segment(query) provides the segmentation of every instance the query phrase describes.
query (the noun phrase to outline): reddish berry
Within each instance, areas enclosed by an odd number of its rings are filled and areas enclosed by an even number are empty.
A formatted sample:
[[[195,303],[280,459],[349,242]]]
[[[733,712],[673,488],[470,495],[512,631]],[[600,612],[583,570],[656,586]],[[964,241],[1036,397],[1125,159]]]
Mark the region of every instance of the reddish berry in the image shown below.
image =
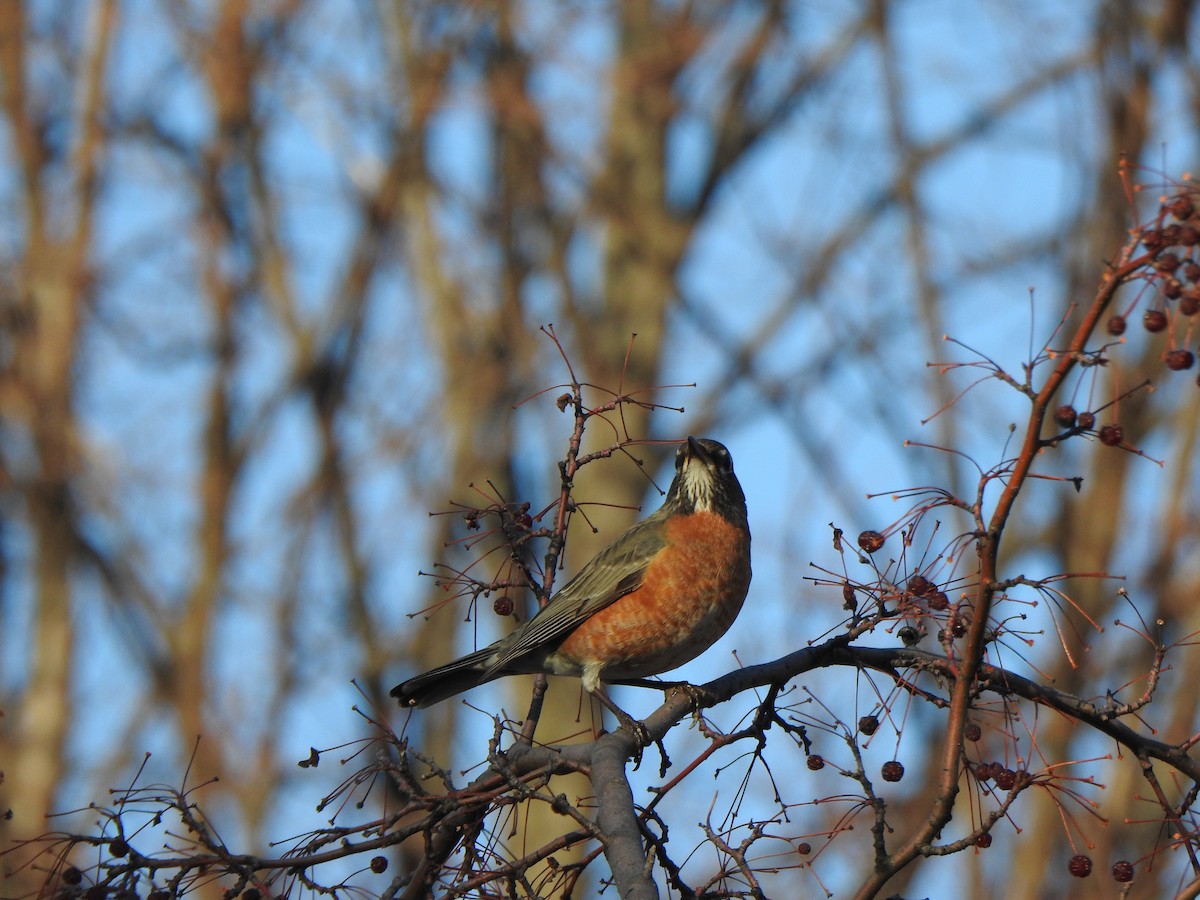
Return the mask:
[[[1165,363],[1168,369],[1175,371],[1183,371],[1193,367],[1195,360],[1195,356],[1191,351],[1184,349],[1176,349],[1167,353],[1165,359]]]
[[[1162,239],[1165,246],[1175,246],[1181,242],[1181,226],[1175,222],[1166,226],[1162,230]]]
[[[1151,309],[1146,311],[1143,317],[1143,325],[1146,331],[1153,333],[1161,332],[1168,326],[1168,320],[1166,314],[1161,310]]]
[[[1200,242],[1200,231],[1189,225],[1185,225],[1181,227],[1179,237],[1179,244],[1186,247],[1191,247]]]
[[[1053,416],[1055,422],[1062,428],[1073,428],[1076,422],[1077,413],[1074,407],[1068,404],[1064,404],[1055,410]]]
[[[511,615],[514,609],[514,604],[512,599],[506,595],[495,598],[493,605],[493,612],[499,616],[504,617]]]
[[[943,611],[949,608],[949,603],[947,595],[939,590],[927,595],[926,602],[930,610],[937,611]]]
[[[1197,285],[1188,288],[1180,300],[1178,309],[1181,315],[1188,317],[1195,316],[1200,310],[1200,289]]]
[[[955,621],[952,626],[951,630],[954,637],[959,638],[965,636],[967,629],[966,623],[959,621]]]
[[[857,540],[858,546],[868,554],[872,554],[880,549],[885,544],[885,537],[881,533],[872,530],[868,530],[860,533]]]
[[[1176,254],[1170,253],[1163,253],[1155,262],[1155,266],[1159,271],[1169,273],[1173,272],[1180,266],[1181,262],[1180,258]]]
[[[388,859],[383,856],[374,856],[370,862],[370,868],[373,873],[379,874],[385,872],[388,867]]]
[[[1164,244],[1162,232],[1160,230],[1152,228],[1147,228],[1142,231],[1141,236],[1141,242],[1146,249],[1152,252],[1161,248]]]
[[[818,771],[824,768],[825,764],[823,757],[818,754],[810,754],[807,759],[806,764],[808,768],[813,771]]]
[[[994,773],[994,778],[997,788],[1004,790],[1011,790],[1014,786],[1016,782],[1016,773],[1012,770],[1008,768],[1001,768],[999,771]]]
[[[964,726],[964,735],[965,739],[972,742],[978,742],[981,738],[981,728],[977,723],[969,722]]]
[[[907,582],[907,587],[910,592],[917,596],[923,596],[934,590],[934,585],[926,578],[918,573],[910,576]]]
[[[992,837],[990,833],[986,833],[978,836],[976,840],[976,846],[982,849],[988,849],[992,844]]]
[[[800,855],[806,855],[810,854],[812,849],[810,844],[807,842],[801,842],[796,847],[796,852]]]
[[[530,530],[533,525],[533,518],[527,513],[519,513],[514,516],[514,523],[523,530]]]
[[[1171,215],[1178,220],[1183,221],[1191,217],[1195,211],[1194,206],[1189,196],[1185,194],[1180,194],[1175,197],[1168,203],[1167,208]]]
[[[1092,429],[1095,424],[1095,417],[1093,413],[1084,411],[1084,412],[1079,414],[1077,421],[1078,427],[1086,431]]]
[[[1115,315],[1109,319],[1106,327],[1109,334],[1113,336],[1118,336],[1125,333],[1127,325],[1125,316]]]
[[[1187,281],[1194,283],[1200,280],[1200,264],[1192,260],[1188,260],[1183,267],[1182,274]]]
[[[1123,440],[1123,427],[1117,423],[1103,425],[1099,431],[1099,439],[1101,443],[1110,446],[1117,446],[1121,444]]]
[[[1169,300],[1175,300],[1180,298],[1183,293],[1183,285],[1178,279],[1170,278],[1161,283],[1161,291],[1164,297]]]
[[[1087,856],[1082,854],[1078,854],[1070,858],[1068,865],[1068,870],[1072,876],[1082,878],[1086,878],[1091,874],[1092,868],[1092,860]]]
[[[1133,880],[1134,874],[1134,866],[1130,861],[1122,860],[1113,864],[1112,869],[1112,876],[1115,881],[1119,883],[1127,883]]]
[[[860,732],[868,736],[873,735],[878,729],[880,723],[877,717],[873,715],[867,715],[859,718],[858,727]]]
[[[904,766],[898,760],[891,760],[883,764],[881,768],[881,774],[884,781],[891,782],[897,782],[901,780],[904,774]]]

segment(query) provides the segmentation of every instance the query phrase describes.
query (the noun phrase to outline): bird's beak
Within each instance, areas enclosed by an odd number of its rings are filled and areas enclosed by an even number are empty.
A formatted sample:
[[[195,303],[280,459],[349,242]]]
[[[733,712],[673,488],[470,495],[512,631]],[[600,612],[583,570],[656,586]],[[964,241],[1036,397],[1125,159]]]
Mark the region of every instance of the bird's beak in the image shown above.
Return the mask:
[[[690,458],[699,459],[706,467],[710,467],[714,464],[712,458],[697,438],[693,436],[687,437],[688,449],[688,454]]]

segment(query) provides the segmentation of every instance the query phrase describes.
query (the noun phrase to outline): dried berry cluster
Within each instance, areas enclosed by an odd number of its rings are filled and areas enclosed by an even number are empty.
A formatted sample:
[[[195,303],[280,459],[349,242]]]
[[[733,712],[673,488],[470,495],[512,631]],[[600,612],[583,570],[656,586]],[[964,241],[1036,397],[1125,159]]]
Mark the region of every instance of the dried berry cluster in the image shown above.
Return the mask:
[[[1192,338],[1192,320],[1200,311],[1200,259],[1196,248],[1200,243],[1200,190],[1190,187],[1164,202],[1153,225],[1142,230],[1140,235],[1142,247],[1154,257],[1145,272],[1146,280],[1156,289],[1157,297],[1154,304],[1142,314],[1142,326],[1150,333],[1168,332],[1168,347],[1163,354],[1163,363],[1171,371],[1188,371],[1195,365],[1196,355],[1188,346]],[[1108,333],[1115,336],[1123,334],[1128,326],[1127,315],[1114,315],[1107,323]]]

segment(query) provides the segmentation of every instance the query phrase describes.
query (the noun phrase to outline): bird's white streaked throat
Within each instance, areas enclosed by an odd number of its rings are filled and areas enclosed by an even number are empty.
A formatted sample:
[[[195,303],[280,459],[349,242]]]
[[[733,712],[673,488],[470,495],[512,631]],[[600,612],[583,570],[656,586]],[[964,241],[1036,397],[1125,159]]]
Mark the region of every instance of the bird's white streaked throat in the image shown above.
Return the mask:
[[[682,491],[687,497],[696,511],[711,511],[713,507],[714,493],[714,479],[713,474],[704,460],[694,457],[686,461],[680,474]]]

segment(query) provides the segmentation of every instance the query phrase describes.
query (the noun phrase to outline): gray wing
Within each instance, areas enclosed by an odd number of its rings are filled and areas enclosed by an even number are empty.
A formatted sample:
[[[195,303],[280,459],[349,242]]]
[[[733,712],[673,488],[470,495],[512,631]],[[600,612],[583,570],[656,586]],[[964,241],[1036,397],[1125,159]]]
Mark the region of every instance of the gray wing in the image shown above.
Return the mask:
[[[649,565],[666,542],[660,522],[665,516],[661,511],[634,525],[600,552],[527,623],[504,640],[486,669],[489,675],[501,671],[514,661],[531,652],[550,648],[554,641],[565,638],[589,616],[635,590],[641,585]]]

